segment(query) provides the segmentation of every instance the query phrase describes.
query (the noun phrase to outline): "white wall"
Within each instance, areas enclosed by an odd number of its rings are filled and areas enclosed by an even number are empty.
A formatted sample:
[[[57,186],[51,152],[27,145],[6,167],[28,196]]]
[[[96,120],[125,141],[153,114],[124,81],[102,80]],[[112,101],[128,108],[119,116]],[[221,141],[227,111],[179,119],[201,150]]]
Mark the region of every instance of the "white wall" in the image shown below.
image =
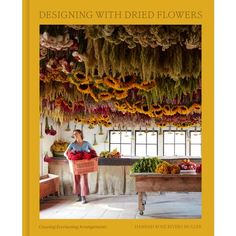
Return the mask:
[[[66,131],[66,129],[68,125],[68,123],[63,123],[61,127],[60,127],[54,123],[53,122],[53,121],[49,119],[49,125],[53,125],[54,129],[56,129],[58,133],[54,136],[48,135],[46,135],[44,131],[45,127],[45,119],[40,121],[43,123],[43,135],[44,137],[40,139],[40,159],[41,157],[40,166],[40,174],[47,174],[48,170],[48,168],[47,163],[43,162],[43,158],[47,152],[49,156],[52,156],[50,149],[51,146],[55,140],[60,140],[58,139],[64,140],[68,142],[72,142],[74,140],[72,137],[72,133],[75,128],[80,129],[81,129],[81,124],[75,124],[74,121],[71,121],[69,126],[70,126],[71,131]],[[104,135],[98,135],[99,131],[99,126],[95,126],[93,129],[89,129],[87,125],[84,125],[83,130],[84,136],[84,140],[85,140],[91,143],[98,154],[102,151],[107,150],[109,150],[109,145],[108,143],[104,143],[107,132],[113,128],[107,128],[103,127],[103,131]],[[163,157],[163,135],[158,135],[158,156]],[[186,156],[189,156],[189,140],[187,137],[186,142]],[[94,146],[94,134],[96,134],[96,140],[98,144]],[[135,142],[134,138],[132,139],[132,144],[134,148]],[[132,150],[132,156],[134,156],[134,149],[133,147]],[[175,127],[171,127],[172,131],[177,129]],[[194,128],[189,128],[191,129],[182,129],[185,130],[194,130]],[[169,130],[169,128],[170,127],[162,129],[163,130]],[[134,129],[139,130],[140,127],[137,127]],[[146,129],[142,126],[142,130]],[[131,128],[127,128],[128,130]],[[157,129],[157,127],[154,128]],[[109,141],[109,136],[108,139]]]

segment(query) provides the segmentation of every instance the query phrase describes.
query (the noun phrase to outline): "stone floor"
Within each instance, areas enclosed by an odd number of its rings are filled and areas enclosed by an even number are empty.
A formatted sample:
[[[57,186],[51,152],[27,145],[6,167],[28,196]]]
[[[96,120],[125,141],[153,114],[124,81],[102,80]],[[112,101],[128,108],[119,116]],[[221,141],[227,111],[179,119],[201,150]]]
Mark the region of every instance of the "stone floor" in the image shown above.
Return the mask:
[[[76,196],[60,197],[50,197],[40,202],[40,219],[132,219],[161,218],[165,219],[188,218],[201,218],[201,193],[171,193],[148,193],[144,214],[141,216],[138,211],[137,195],[118,195],[120,196],[98,195],[92,194],[87,197],[88,203],[84,205],[76,201]]]

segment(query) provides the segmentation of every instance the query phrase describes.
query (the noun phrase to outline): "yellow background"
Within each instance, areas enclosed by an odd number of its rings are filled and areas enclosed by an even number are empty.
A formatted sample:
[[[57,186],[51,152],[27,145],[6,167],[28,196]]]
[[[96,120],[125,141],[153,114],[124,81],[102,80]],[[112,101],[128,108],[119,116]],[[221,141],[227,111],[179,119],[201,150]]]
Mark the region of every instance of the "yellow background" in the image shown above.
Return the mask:
[[[94,2],[90,1],[72,0],[61,1],[55,0],[23,0],[23,47],[24,51],[23,80],[23,126],[24,130],[23,139],[23,235],[37,236],[39,235],[48,236],[58,235],[56,236],[69,235],[71,236],[84,234],[89,235],[108,235],[112,234],[123,235],[161,235],[166,236],[170,235],[193,236],[198,235],[205,236],[209,236],[213,235],[214,200],[214,152],[213,154],[214,136],[213,102],[214,97],[213,64],[213,51],[214,47],[213,42],[213,0],[205,0],[191,1],[175,0],[155,1],[148,0],[136,1],[120,0],[115,2],[102,0]],[[39,24],[202,24],[202,106],[203,110],[202,115],[202,162],[203,166],[202,181],[202,219],[173,219],[117,220],[40,220],[39,217],[39,148],[39,39]],[[75,10],[82,11],[86,10],[90,11],[103,10],[130,11],[158,11],[187,10],[202,11],[203,17],[199,19],[106,19],[48,19],[39,20],[39,11],[45,11],[46,10]],[[99,225],[105,225],[107,229],[39,229],[43,226],[56,226],[58,225],[62,226]],[[135,229],[136,225],[169,226],[201,226],[197,229],[190,228],[180,229]]]

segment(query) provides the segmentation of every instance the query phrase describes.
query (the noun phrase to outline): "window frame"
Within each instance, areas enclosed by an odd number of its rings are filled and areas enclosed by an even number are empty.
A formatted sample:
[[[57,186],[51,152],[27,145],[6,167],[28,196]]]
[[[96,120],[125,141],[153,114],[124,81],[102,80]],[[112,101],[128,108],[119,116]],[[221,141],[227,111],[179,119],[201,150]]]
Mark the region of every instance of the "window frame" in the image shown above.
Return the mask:
[[[133,150],[132,145],[132,130],[109,130],[109,152],[113,151],[111,149],[111,144],[116,144],[120,145],[120,151],[121,155],[122,153],[121,145],[123,144],[130,145],[131,149],[131,153],[130,156],[132,156],[132,148]],[[111,137],[112,133],[111,135],[112,132],[122,132],[127,133],[125,132],[130,132],[131,134],[131,142],[129,143],[123,143],[121,142],[122,140],[122,134],[120,133],[120,141],[119,143],[111,143]]]
[[[163,130],[163,156],[165,156],[165,144],[170,145],[174,145],[174,156],[179,156],[175,154],[175,146],[177,145],[181,145],[179,144],[183,145],[184,144],[185,146],[185,152],[184,156],[186,156],[187,152],[187,134],[186,130]],[[175,136],[177,132],[184,132],[185,134],[185,143],[177,143],[175,141]],[[168,132],[173,132],[174,134],[174,143],[165,143],[165,133],[167,133]]]
[[[146,151],[144,152],[146,153],[145,156],[149,156],[147,154],[147,147],[148,145],[153,146],[155,145],[155,144],[147,143],[147,133],[151,133],[155,132],[156,134],[156,153],[157,153],[156,156],[158,156],[158,130],[149,130],[146,132],[145,130],[141,131],[143,130],[139,131],[141,130],[135,130],[135,137],[134,141],[135,139],[134,147],[135,153],[134,151],[135,156],[137,156],[136,149],[136,145],[139,144],[137,145],[141,145],[145,146]],[[146,136],[146,142],[144,143],[137,143],[136,138],[136,134],[139,132],[143,132]]]
[[[189,156],[193,156],[191,154],[191,146],[194,145],[199,145],[201,148],[201,154],[202,152],[202,140],[201,138],[201,143],[200,144],[198,143],[193,143],[192,145],[191,137],[191,133],[193,133],[197,132],[201,134],[202,137],[202,132],[199,130],[190,130],[189,133]]]

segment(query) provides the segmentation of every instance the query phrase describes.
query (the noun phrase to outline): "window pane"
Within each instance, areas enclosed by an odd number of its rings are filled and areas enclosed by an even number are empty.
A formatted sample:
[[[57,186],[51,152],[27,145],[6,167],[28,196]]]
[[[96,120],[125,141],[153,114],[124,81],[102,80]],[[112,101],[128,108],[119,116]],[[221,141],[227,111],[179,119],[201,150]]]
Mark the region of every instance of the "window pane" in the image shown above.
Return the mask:
[[[121,142],[124,143],[131,143],[131,131],[127,131],[126,133],[126,131],[122,131],[121,136]]]
[[[174,156],[174,145],[170,145],[166,144],[164,146],[164,156]]]
[[[183,144],[179,145],[175,145],[175,155],[180,156],[185,156],[185,145],[181,145]]]
[[[147,143],[150,144],[157,144],[157,132],[148,132],[147,135]]]
[[[179,131],[175,133],[175,143],[185,143],[185,132],[184,132]]]
[[[191,143],[197,144],[201,144],[201,133],[199,132],[191,132]]]
[[[146,156],[146,145],[136,145],[136,156]]]
[[[110,134],[110,142],[113,143],[120,143],[120,132],[118,131],[111,131]]]
[[[174,132],[172,132],[166,131],[168,132],[164,132],[164,143],[174,143]]]
[[[127,156],[131,156],[131,144],[122,144],[121,147],[121,155]]]
[[[157,156],[157,145],[147,145],[147,155],[150,156]]]
[[[195,156],[200,157],[201,155],[201,145],[191,145],[191,156]]]
[[[120,152],[120,144],[110,144],[110,151],[115,150],[113,149],[118,149],[116,150]]]
[[[144,132],[136,132],[136,143],[146,143],[146,133]]]

